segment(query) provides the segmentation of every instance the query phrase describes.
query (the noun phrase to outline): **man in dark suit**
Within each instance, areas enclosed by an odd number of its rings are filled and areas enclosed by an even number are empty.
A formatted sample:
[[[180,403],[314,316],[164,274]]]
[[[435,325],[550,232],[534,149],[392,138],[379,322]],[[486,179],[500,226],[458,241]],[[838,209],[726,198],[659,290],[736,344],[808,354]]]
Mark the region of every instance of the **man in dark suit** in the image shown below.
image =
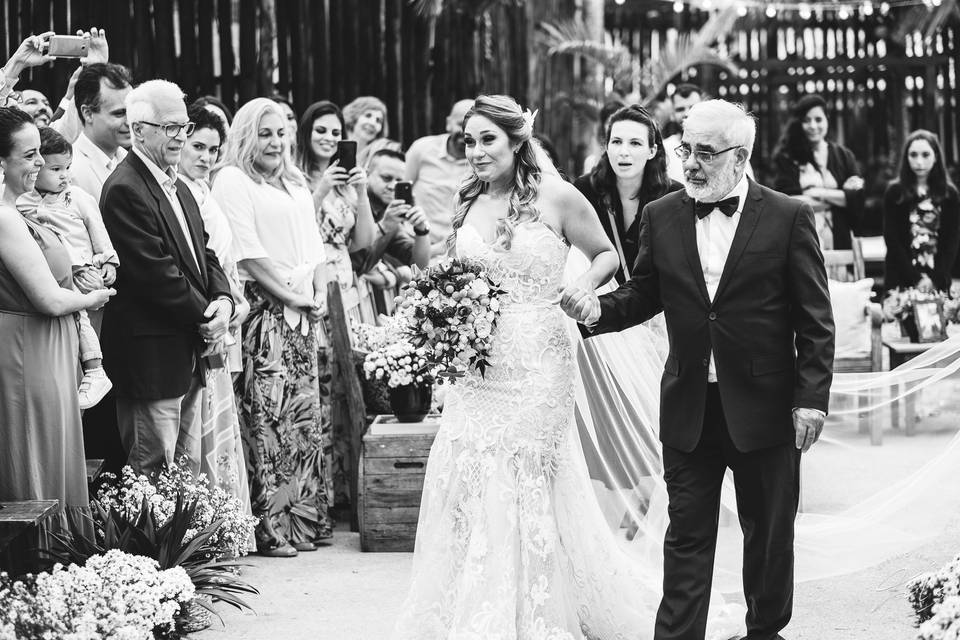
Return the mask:
[[[200,420],[200,394],[207,359],[203,357],[205,343],[215,343],[223,339],[234,308],[228,280],[208,244],[197,204],[187,186],[178,179],[175,169],[191,129],[182,92],[174,83],[152,79],[130,92],[125,101],[133,139],[132,151],[104,183],[101,205],[104,222],[125,269],[116,281],[117,295],[104,317],[102,337],[105,365],[116,386],[118,423],[129,463],[137,472],[151,473],[185,455],[194,472],[199,470]]]
[[[630,280],[615,291],[597,299],[592,292],[572,292],[561,302],[567,312],[595,334],[626,329],[664,311],[670,346],[661,385],[660,434],[671,521],[664,542],[664,592],[654,632],[657,640],[704,640],[716,545],[721,484],[727,467],[733,470],[744,545],[743,585],[747,604],[746,626],[749,640],[773,640],[786,625],[792,614],[794,522],[798,503],[800,457],[819,437],[827,408],[832,374],[834,329],[825,270],[810,207],[752,182],[744,175],[755,137],[756,123],[740,106],[714,99],[694,106],[686,120],[678,156],[683,160],[685,191],[672,193],[644,208],[641,218],[639,255]]]

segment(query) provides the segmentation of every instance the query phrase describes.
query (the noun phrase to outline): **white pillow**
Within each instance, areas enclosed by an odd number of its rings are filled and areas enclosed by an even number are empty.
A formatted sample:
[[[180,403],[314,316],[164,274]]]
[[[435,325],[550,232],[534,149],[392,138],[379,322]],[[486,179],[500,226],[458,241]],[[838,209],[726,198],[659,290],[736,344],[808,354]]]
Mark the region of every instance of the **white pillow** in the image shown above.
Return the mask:
[[[835,347],[835,359],[866,357],[871,354],[871,328],[869,316],[866,311],[870,302],[874,281],[871,277],[854,282],[841,282],[830,279],[828,283],[836,330]]]

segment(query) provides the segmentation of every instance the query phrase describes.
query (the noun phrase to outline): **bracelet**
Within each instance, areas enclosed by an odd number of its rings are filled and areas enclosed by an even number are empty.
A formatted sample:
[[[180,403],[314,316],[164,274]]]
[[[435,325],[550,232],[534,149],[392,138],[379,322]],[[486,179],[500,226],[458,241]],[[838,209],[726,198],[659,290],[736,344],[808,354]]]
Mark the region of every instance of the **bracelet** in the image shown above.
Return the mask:
[[[421,229],[414,228],[414,231],[415,235],[420,236],[425,236],[429,234],[430,233],[430,229],[431,228],[428,227]]]

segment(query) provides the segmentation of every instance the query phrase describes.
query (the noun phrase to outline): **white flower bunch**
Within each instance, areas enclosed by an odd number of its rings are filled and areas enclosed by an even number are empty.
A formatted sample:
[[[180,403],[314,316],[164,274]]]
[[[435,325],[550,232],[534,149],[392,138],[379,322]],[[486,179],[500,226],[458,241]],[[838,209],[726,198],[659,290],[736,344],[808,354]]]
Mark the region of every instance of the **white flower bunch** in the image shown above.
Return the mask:
[[[410,342],[403,339],[399,339],[373,351],[366,356],[363,367],[366,378],[376,380],[385,380],[389,388],[418,384],[431,384],[433,380],[432,366],[428,360],[425,347],[415,348]]]
[[[172,625],[180,607],[194,597],[195,589],[185,571],[180,567],[159,571],[157,562],[147,557],[130,555],[116,549],[105,554],[89,558],[85,565],[55,566],[51,574],[38,574],[33,581],[13,583],[6,597],[0,594],[0,602],[7,606],[0,608],[0,639],[9,633],[12,639],[17,628],[29,628],[33,637],[55,640],[152,640],[154,628]]]
[[[960,596],[951,596],[932,607],[933,617],[921,624],[917,636],[917,640],[960,640]]]
[[[472,365],[482,373],[489,364],[491,342],[500,310],[500,296],[505,293],[489,277],[480,262],[448,258],[420,274],[404,288],[397,300],[399,307],[397,315],[403,319],[406,332],[415,348],[425,348],[429,362],[439,368],[439,375],[453,377],[461,374]]]
[[[177,497],[181,496],[184,502],[197,501],[197,509],[186,535],[188,541],[214,522],[222,519],[222,523],[210,540],[218,549],[221,555],[238,557],[246,554],[248,541],[258,520],[246,514],[239,500],[219,487],[211,487],[204,473],[194,476],[184,463],[171,465],[160,473],[154,482],[144,475],[136,475],[129,465],[123,469],[120,483],[116,485],[104,484],[97,496],[97,501],[106,509],[114,508],[129,518],[135,518],[145,497],[159,523],[163,523],[174,514]]]

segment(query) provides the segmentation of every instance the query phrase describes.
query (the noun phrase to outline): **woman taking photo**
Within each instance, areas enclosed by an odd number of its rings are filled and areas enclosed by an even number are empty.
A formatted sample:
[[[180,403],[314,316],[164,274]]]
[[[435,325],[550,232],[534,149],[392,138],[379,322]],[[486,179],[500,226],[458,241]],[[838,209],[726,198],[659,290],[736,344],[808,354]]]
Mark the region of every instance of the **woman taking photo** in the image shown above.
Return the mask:
[[[799,100],[792,111],[792,115],[774,153],[775,179],[772,188],[807,201],[814,209],[822,249],[851,249],[851,233],[856,229],[863,211],[865,197],[863,180],[859,173],[855,157],[849,149],[826,139],[829,128],[825,99],[818,95],[808,95]]]
[[[91,534],[82,429],[78,392],[79,338],[75,311],[100,309],[115,292],[111,289],[97,289],[85,294],[73,290],[72,258],[57,234],[46,226],[20,215],[16,199],[34,191],[37,175],[44,162],[40,152],[40,134],[31,117],[19,109],[2,107],[0,111],[0,161],[5,185],[0,207],[0,444],[0,501],[57,500],[60,508],[50,520],[42,523],[42,529]]]
[[[211,195],[227,215],[233,236],[232,250],[251,310],[243,326],[244,370],[237,384],[242,434],[246,441],[253,515],[262,519],[256,530],[256,545],[261,554],[285,558],[316,549],[316,542],[331,535],[331,523],[328,517],[327,470],[322,453],[322,433],[325,428],[318,381],[316,326],[326,306],[325,252],[315,221],[312,198],[303,176],[290,161],[284,114],[279,105],[264,97],[247,102],[236,114],[224,156],[224,166],[215,180]]]
[[[618,110],[608,119],[604,142],[604,152],[591,172],[579,178],[573,183],[591,203],[609,240],[617,249],[619,264],[614,277],[620,285],[629,278],[638,251],[640,214],[645,205],[683,186],[667,176],[665,152],[659,127],[652,115],[639,105],[629,105]]]
[[[941,145],[935,134],[925,130],[916,130],[907,137],[900,162],[899,179],[888,185],[884,198],[883,232],[887,250],[885,262],[885,289],[916,287],[920,292],[950,291],[951,272],[960,244],[960,196],[946,173]]]

